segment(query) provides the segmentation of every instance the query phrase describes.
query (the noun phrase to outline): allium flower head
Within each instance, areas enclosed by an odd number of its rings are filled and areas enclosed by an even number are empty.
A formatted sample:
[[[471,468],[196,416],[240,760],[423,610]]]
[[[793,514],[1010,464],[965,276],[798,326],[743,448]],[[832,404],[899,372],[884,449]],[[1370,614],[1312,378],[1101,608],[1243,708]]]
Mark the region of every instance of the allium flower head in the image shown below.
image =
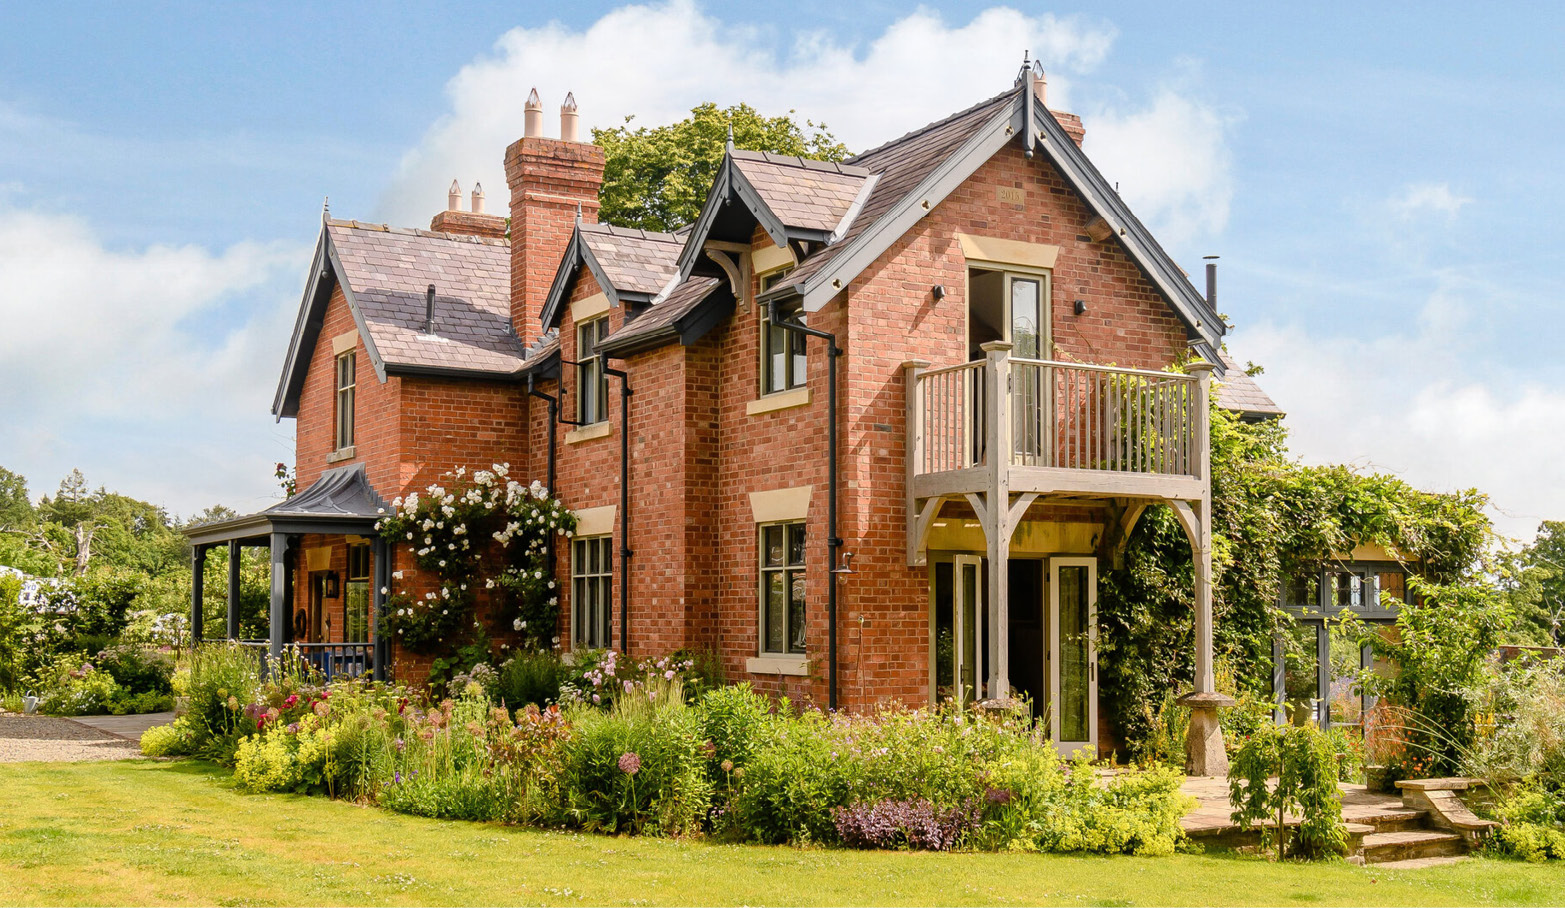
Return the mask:
[[[618,768],[622,771],[629,775],[636,775],[641,767],[641,758],[634,752],[625,752],[618,760]]]

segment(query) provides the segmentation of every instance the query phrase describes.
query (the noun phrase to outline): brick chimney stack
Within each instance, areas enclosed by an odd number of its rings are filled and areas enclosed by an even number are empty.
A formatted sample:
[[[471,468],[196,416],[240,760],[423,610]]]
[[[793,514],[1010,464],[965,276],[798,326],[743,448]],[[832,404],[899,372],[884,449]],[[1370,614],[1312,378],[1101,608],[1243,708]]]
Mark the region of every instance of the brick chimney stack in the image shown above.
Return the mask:
[[[431,231],[457,235],[465,235],[503,239],[506,232],[505,217],[485,214],[483,210],[483,193],[481,185],[475,183],[472,194],[472,211],[467,213],[461,210],[462,193],[458,181],[454,179],[448,191],[448,207],[433,218],[430,225]]]
[[[517,335],[525,344],[533,341],[541,334],[540,312],[574,228],[578,205],[584,223],[596,223],[599,206],[598,194],[604,175],[604,151],[598,146],[573,140],[576,132],[575,99],[569,94],[562,108],[562,139],[542,137],[543,108],[535,88],[527,98],[524,136],[507,148],[504,163],[510,195],[511,237],[511,314]]]
[[[1076,114],[1051,110],[1050,112],[1058,123],[1079,147],[1083,144],[1085,130],[1080,117]],[[1033,83],[1034,92],[1039,100],[1047,107],[1047,90],[1046,75],[1040,68],[1036,73]]]

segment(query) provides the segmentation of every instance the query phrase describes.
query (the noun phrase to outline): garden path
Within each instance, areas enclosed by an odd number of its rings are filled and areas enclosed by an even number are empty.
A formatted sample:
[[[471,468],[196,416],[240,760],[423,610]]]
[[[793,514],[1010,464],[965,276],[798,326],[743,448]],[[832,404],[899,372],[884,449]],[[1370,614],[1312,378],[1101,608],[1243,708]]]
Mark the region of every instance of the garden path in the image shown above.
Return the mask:
[[[0,713],[0,763],[33,761],[66,762],[128,759],[141,756],[138,741],[69,719]]]

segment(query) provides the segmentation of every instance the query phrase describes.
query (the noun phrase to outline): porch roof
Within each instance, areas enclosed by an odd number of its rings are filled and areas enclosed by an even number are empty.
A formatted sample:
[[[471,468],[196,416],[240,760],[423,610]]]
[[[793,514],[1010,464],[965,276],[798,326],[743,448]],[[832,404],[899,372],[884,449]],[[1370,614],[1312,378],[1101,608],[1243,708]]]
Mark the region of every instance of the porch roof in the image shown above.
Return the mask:
[[[254,514],[187,527],[182,530],[193,545],[208,545],[238,540],[260,545],[269,544],[272,533],[304,533],[370,535],[387,505],[369,483],[363,463],[356,463],[326,471],[306,489],[275,505]]]

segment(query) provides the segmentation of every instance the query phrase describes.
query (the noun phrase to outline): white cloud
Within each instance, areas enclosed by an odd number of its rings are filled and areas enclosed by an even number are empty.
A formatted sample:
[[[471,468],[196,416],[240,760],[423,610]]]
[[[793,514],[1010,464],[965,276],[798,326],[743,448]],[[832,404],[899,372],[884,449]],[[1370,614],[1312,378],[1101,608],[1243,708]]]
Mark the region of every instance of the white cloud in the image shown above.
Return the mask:
[[[848,45],[823,32],[800,33],[783,56],[773,53],[765,36],[752,27],[728,24],[685,0],[620,8],[578,31],[557,24],[511,30],[497,42],[493,54],[465,66],[446,86],[451,109],[404,159],[375,216],[394,223],[421,224],[444,206],[446,188],[455,176],[466,190],[478,179],[500,211],[507,196],[501,164],[503,149],[521,135],[525,96],[536,85],[546,106],[546,134],[555,132],[554,109],[568,90],[575,91],[585,126],[616,126],[629,114],[648,126],[675,121],[700,102],[748,103],[767,114],[795,110],[799,117],[826,123],[836,136],[857,151],[873,146],[1010,88],[1025,49],[1043,62],[1048,74],[1050,104],[1069,110],[1074,79],[1095,69],[1107,57],[1117,30],[1100,21],[991,7],[964,24],[947,23],[936,12],[920,9],[900,19],[864,45]],[[1125,175],[1127,196],[1152,206],[1152,223],[1182,231],[1222,227],[1229,195],[1222,131],[1213,113],[1170,88],[1161,92],[1150,107],[1087,117],[1088,140]],[[1122,138],[1134,144],[1111,154],[1108,146]],[[1098,129],[1111,139],[1094,143]]]
[[[108,249],[85,218],[0,206],[0,389],[0,425],[5,425],[4,465],[28,474],[34,493],[47,491],[63,472],[79,465],[93,482],[188,513],[220,500],[242,505],[237,496],[266,494],[266,464],[275,460],[278,433],[267,415],[272,385],[296,309],[298,270],[309,251],[290,243],[240,243],[218,252],[197,246],[155,246],[131,250]]]
[[[1310,463],[1347,463],[1396,474],[1422,488],[1445,492],[1475,487],[1491,496],[1496,527],[1501,533],[1528,541],[1540,520],[1565,518],[1565,462],[1556,453],[1565,448],[1565,392],[1537,371],[1525,372],[1488,363],[1472,335],[1452,328],[1466,321],[1465,309],[1453,287],[1443,287],[1429,298],[1420,318],[1405,331],[1370,334],[1335,334],[1267,322],[1247,328],[1233,346],[1239,359],[1250,358],[1267,368],[1259,382],[1287,413],[1291,449]]]
[[[1409,184],[1398,194],[1388,200],[1387,205],[1394,216],[1403,221],[1413,221],[1437,216],[1449,221],[1454,220],[1464,206],[1471,203],[1474,199],[1454,193],[1448,183],[1419,183]]]
[[[1155,229],[1163,246],[1177,246],[1221,231],[1226,224],[1233,194],[1232,163],[1226,143],[1227,121],[1219,112],[1167,85],[1159,90],[1149,107],[1124,111],[1106,108],[1089,117],[1084,147],[1108,179],[1118,181],[1122,195],[1141,219]]]

